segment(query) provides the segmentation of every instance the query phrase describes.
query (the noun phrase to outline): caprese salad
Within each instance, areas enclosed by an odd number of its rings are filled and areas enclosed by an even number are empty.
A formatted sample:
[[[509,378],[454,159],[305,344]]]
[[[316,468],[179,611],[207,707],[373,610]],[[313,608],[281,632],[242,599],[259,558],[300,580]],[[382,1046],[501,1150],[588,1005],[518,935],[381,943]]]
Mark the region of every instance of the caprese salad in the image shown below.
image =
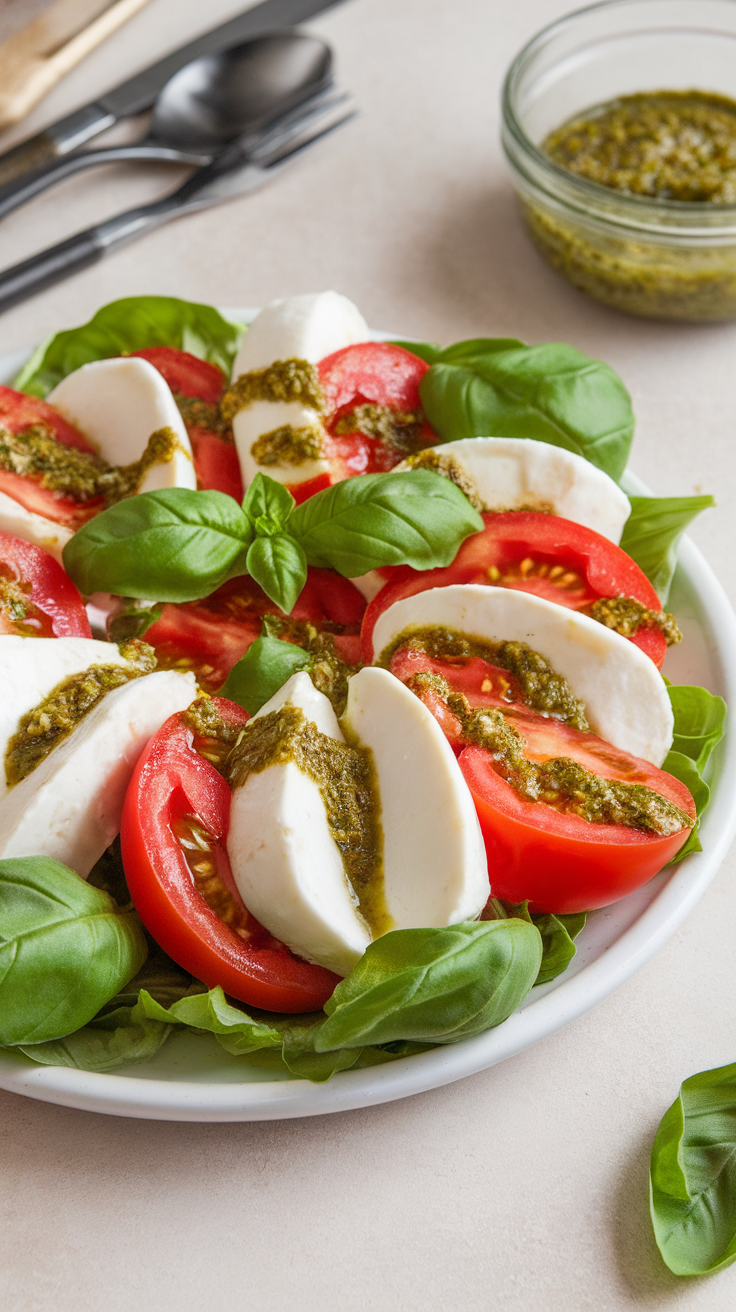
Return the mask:
[[[209,308],[166,298],[130,298],[44,343],[0,398],[0,709],[0,1041],[41,1062],[104,1070],[152,1056],[175,1024],[212,1032],[227,1050],[314,1079],[479,1033],[506,1018],[532,989],[566,969],[587,913],[620,899],[699,846],[696,828],[709,794],[702,772],[723,731],[725,705],[704,688],[671,686],[659,671],[680,630],[665,606],[680,532],[710,498],[629,498],[620,487],[634,425],[624,385],[608,367],[560,344],[529,347],[514,339],[476,339],[449,347],[375,340],[356,306],[335,292],[272,301],[246,329]]]

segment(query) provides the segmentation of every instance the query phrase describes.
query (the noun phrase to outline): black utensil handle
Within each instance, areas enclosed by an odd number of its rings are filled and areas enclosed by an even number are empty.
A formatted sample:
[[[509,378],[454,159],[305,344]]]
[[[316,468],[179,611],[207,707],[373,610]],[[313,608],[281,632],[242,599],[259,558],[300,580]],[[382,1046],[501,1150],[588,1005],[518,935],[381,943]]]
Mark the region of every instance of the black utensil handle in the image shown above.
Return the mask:
[[[96,229],[88,229],[0,273],[0,312],[5,310],[67,277],[88,267],[97,262],[105,252],[105,247]]]
[[[202,164],[207,162],[211,155],[182,152],[148,143],[139,143],[128,146],[119,146],[79,153],[53,159],[47,164],[4,185],[0,185],[0,219],[56,183],[92,167],[121,161],[154,160],[166,162]]]
[[[4,185],[76,149],[92,136],[113,124],[117,116],[101,105],[93,103],[71,113],[41,132],[27,139],[0,155],[0,184]]]

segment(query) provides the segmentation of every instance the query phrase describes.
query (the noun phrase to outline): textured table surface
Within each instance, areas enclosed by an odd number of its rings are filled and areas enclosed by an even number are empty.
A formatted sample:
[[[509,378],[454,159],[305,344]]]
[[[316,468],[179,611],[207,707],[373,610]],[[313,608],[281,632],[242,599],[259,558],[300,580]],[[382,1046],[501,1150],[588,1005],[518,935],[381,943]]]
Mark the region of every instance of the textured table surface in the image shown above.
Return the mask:
[[[59,1108],[0,1092],[0,1248],[5,1309],[206,1311],[223,1306],[274,1309],[502,1309],[506,1312],[613,1312],[633,1308],[726,1312],[736,1306],[736,1269],[708,1281],[678,1281],[663,1267],[652,1240],[647,1211],[647,1162],[654,1130],[684,1076],[736,1059],[736,862],[733,851],[707,895],[672,941],[637,975],[592,1012],[526,1053],[458,1084],[383,1107],[296,1122],[209,1126],[121,1120]],[[342,79],[358,96],[364,117],[314,152],[271,190],[171,225],[0,318],[0,352],[80,322],[107,300],[134,293],[169,293],[226,305],[258,305],[277,295],[335,287],[355,300],[373,325],[446,342],[480,334],[567,341],[617,367],[633,395],[639,425],[632,466],[658,493],[715,492],[720,505],[693,532],[734,600],[733,525],[736,514],[736,326],[671,326],[628,319],[597,306],[563,284],[542,264],[521,231],[499,142],[499,92],[505,68],[523,41],[569,6],[564,0],[353,0],[310,25],[334,44]],[[73,73],[3,145],[73,108],[202,29],[238,12],[243,0],[153,0],[149,7]],[[86,225],[165,190],[178,171],[125,165],[72,180],[1,224],[0,261],[4,267]],[[37,0],[5,0],[0,36],[43,7]]]

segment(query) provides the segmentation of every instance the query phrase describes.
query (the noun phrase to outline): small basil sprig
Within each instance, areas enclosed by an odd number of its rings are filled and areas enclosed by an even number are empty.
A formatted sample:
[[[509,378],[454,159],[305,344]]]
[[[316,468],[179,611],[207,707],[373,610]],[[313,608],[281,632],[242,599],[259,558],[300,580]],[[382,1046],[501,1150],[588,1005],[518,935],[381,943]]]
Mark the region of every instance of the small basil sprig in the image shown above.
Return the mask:
[[[0,861],[0,1045],[29,1045],[60,1038],[84,1026],[139,970],[147,956],[146,940],[135,912],[119,908],[110,896],[85,882],[69,868],[50,858],[35,856]]]
[[[682,1083],[678,1097],[663,1117],[653,1144],[650,1166],[650,1211],[656,1242],[667,1267],[677,1275],[700,1276],[715,1273],[732,1264],[736,1258],[736,1063],[696,1074]]]
[[[311,668],[312,659],[309,653],[296,645],[263,634],[252,643],[245,655],[234,666],[218,695],[236,702],[253,715],[279,690],[293,674],[300,670]]]
[[[84,594],[101,591],[144,600],[183,602],[205,597],[229,579],[249,572],[272,600],[288,614],[304,584],[308,564],[330,567],[351,578],[383,565],[405,563],[421,570],[450,564],[463,540],[483,527],[483,521],[457,486],[430,470],[418,470],[404,473],[358,476],[321,491],[297,508],[288,490],[260,472],[252,482],[241,509],[233,499],[215,491],[194,491],[178,488],[141,494],[110,507],[78,531],[64,549],[64,567]]]
[[[640,567],[652,583],[662,603],[666,603],[677,562],[678,544],[685,529],[700,512],[715,505],[714,497],[707,495],[700,496],[659,498],[631,496],[631,514],[624,527],[620,545]]]

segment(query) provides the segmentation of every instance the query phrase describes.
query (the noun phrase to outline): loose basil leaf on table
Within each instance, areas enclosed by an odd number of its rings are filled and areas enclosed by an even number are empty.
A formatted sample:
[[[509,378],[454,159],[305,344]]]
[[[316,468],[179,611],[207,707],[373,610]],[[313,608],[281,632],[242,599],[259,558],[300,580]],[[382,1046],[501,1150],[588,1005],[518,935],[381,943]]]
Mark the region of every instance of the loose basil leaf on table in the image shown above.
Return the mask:
[[[476,339],[457,343],[436,355],[420,384],[420,396],[426,418],[443,442],[481,436],[530,438],[561,447],[582,456],[618,480],[625,469],[634,431],[634,418],[629,394],[613,368],[559,342],[528,347],[516,339]]]
[[[631,514],[624,527],[620,544],[645,573],[656,590],[663,605],[667,600],[677,562],[678,544],[685,529],[700,512],[715,505],[714,497],[708,495],[666,498],[631,496]]]
[[[293,511],[287,529],[303,546],[310,564],[334,569],[347,577],[356,577],[382,565],[407,564],[421,570],[450,564],[466,537],[482,529],[484,522],[458,487],[432,471],[418,470],[404,473],[363,475],[340,482],[310,498]]]
[[[678,1097],[663,1117],[653,1144],[650,1166],[650,1211],[656,1241],[665,1263],[676,1275],[697,1276],[712,1274],[725,1268],[736,1260],[736,1063],[692,1075],[682,1083]]]
[[[247,572],[245,564],[252,533],[249,520],[234,499],[220,492],[173,488],[132,496],[112,506],[78,530],[66,545],[63,556],[65,568],[84,594],[103,591],[144,600],[183,602],[204,597],[233,576]]]
[[[166,346],[181,349],[219,366],[229,379],[235,354],[246,329],[245,325],[230,321],[213,307],[171,297],[155,296],[121,298],[101,308],[87,324],[54,334],[42,342],[12,383],[15,388],[43,398],[66,376],[86,363],[158,346]]]
[[[309,653],[300,647],[264,634],[253,642],[244,656],[235,664],[219,694],[237,703],[254,715],[284,684],[297,671],[311,668],[312,659]]]
[[[0,1045],[34,1044],[57,1039],[83,1027],[140,969],[148,954],[145,938],[135,913],[119,907],[109,895],[86,883],[69,868],[47,857],[31,857],[0,860]]]

